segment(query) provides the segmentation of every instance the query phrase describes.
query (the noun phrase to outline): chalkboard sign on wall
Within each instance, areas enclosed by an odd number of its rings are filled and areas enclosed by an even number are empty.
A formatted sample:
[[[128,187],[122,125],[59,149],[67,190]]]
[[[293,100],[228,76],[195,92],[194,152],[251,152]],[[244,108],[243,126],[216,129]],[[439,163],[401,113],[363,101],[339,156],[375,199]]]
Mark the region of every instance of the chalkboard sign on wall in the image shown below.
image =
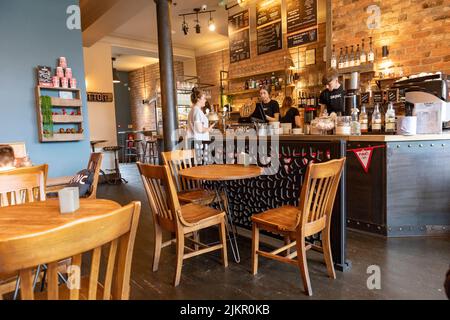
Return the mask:
[[[248,59],[250,58],[250,35],[249,28],[229,35],[230,47],[230,63],[233,63]]]
[[[229,34],[231,34],[245,28],[249,27],[249,10],[245,10],[245,11],[240,12],[230,16],[228,19],[228,30]]]
[[[313,29],[294,34],[288,36],[287,40],[288,42],[288,48],[291,48],[307,44],[313,43],[317,41],[318,41],[318,30],[319,29],[315,28]]]
[[[257,24],[258,27],[277,20],[281,19],[281,0],[265,0],[263,1],[258,1],[256,8],[256,12]]]
[[[317,25],[318,19],[318,13],[317,0],[286,0],[287,12],[287,32],[288,34],[299,30],[311,27]]]
[[[53,87],[52,74],[52,68],[47,66],[38,66],[37,68],[37,72],[38,82],[39,86],[44,87]]]
[[[282,29],[282,25],[281,20],[274,23],[257,29],[257,49],[258,55],[282,49],[282,36],[283,38]]]

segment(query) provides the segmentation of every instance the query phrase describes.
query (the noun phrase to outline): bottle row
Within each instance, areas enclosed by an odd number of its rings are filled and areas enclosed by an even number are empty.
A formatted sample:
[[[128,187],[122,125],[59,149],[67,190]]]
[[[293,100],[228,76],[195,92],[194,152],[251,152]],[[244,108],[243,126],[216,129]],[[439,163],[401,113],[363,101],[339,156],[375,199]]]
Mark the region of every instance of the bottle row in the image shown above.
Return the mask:
[[[257,80],[253,78],[251,78],[245,81],[244,86],[244,90],[254,89],[258,89],[265,86],[270,86],[272,90],[281,90],[281,89],[283,85],[283,78],[275,76],[275,72],[274,74],[273,72],[270,78],[265,77],[264,79]]]
[[[333,45],[331,60],[331,67],[340,69],[352,67],[359,66],[363,64],[373,63],[375,59],[375,54],[373,50],[372,37],[369,37],[369,50],[366,54],[365,47],[365,42],[362,38],[361,49],[359,44],[350,46],[350,53],[349,50],[349,46],[346,46],[344,52],[344,48],[340,48],[339,56],[337,56],[335,49],[335,45]],[[356,46],[356,51],[354,50]]]
[[[360,131],[362,133],[368,133],[369,131],[373,133],[378,133],[395,134],[396,130],[396,116],[394,107],[392,103],[388,103],[387,111],[383,114],[378,103],[376,103],[373,111],[369,122],[369,115],[366,109],[366,105],[364,103],[361,107],[361,111],[359,114],[359,110],[355,108],[352,112],[352,123],[357,122],[359,123]]]

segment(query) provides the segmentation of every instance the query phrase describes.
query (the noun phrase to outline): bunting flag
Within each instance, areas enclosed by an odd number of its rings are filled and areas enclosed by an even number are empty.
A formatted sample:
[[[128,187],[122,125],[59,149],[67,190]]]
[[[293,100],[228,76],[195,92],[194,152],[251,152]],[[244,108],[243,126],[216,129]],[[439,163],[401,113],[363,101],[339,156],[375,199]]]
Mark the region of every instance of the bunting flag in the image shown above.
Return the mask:
[[[368,173],[369,171],[370,166],[373,153],[373,150],[379,148],[383,148],[386,146],[384,145],[378,145],[380,146],[375,146],[362,148],[354,149],[350,149],[346,150],[349,151],[353,152],[362,166],[365,172]]]

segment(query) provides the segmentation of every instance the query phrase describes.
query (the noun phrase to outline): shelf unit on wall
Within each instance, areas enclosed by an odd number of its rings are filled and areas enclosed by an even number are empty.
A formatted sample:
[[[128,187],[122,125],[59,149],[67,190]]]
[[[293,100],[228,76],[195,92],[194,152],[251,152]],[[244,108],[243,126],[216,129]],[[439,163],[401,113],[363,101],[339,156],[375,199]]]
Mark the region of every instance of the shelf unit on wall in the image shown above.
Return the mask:
[[[80,141],[84,139],[83,130],[83,118],[81,93],[81,89],[66,88],[44,87],[36,86],[36,107],[38,123],[39,137],[40,142],[61,142]],[[62,129],[66,132],[68,128],[70,132],[66,133],[61,133],[59,129],[55,130],[51,133],[44,132],[44,127],[41,102],[41,96],[49,96],[51,100],[52,112],[58,112],[58,114],[52,115],[53,125]],[[71,93],[72,99],[66,99],[54,96],[55,94],[59,94],[61,92],[67,92]],[[63,114],[62,109],[69,109],[69,113]],[[48,94],[43,94],[43,91],[48,91]],[[71,115],[72,111],[76,114]]]
[[[359,72],[360,74],[369,73],[375,73],[375,65],[372,63],[368,63],[358,66],[351,67],[338,69],[339,74],[342,75],[350,74],[353,72]]]

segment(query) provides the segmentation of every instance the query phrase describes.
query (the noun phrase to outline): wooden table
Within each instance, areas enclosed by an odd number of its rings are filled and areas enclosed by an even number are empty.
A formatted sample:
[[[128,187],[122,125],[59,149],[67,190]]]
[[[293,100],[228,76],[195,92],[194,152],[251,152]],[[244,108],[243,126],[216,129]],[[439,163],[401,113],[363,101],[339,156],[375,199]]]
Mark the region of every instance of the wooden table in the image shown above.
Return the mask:
[[[46,232],[79,220],[88,218],[97,217],[108,213],[121,207],[118,203],[108,200],[98,200],[80,199],[80,208],[75,213],[69,214],[60,214],[59,209],[59,199],[40,202],[26,203],[28,204],[5,207],[0,208],[0,242],[9,240],[15,238],[27,236],[42,232]]]
[[[198,166],[185,169],[179,171],[180,175],[186,178],[194,180],[210,181],[219,182],[215,186],[216,197],[221,198],[221,192],[222,190],[227,202],[229,195],[227,188],[226,181],[239,180],[254,178],[263,174],[263,168],[253,165],[249,166],[225,164],[213,164],[215,165]],[[240,261],[240,256],[236,238],[236,232],[233,221],[233,213],[230,206],[226,206],[228,224],[231,226],[231,230],[233,234],[233,241],[230,235],[230,227],[227,226],[228,233],[232,251],[235,260],[238,264]]]

